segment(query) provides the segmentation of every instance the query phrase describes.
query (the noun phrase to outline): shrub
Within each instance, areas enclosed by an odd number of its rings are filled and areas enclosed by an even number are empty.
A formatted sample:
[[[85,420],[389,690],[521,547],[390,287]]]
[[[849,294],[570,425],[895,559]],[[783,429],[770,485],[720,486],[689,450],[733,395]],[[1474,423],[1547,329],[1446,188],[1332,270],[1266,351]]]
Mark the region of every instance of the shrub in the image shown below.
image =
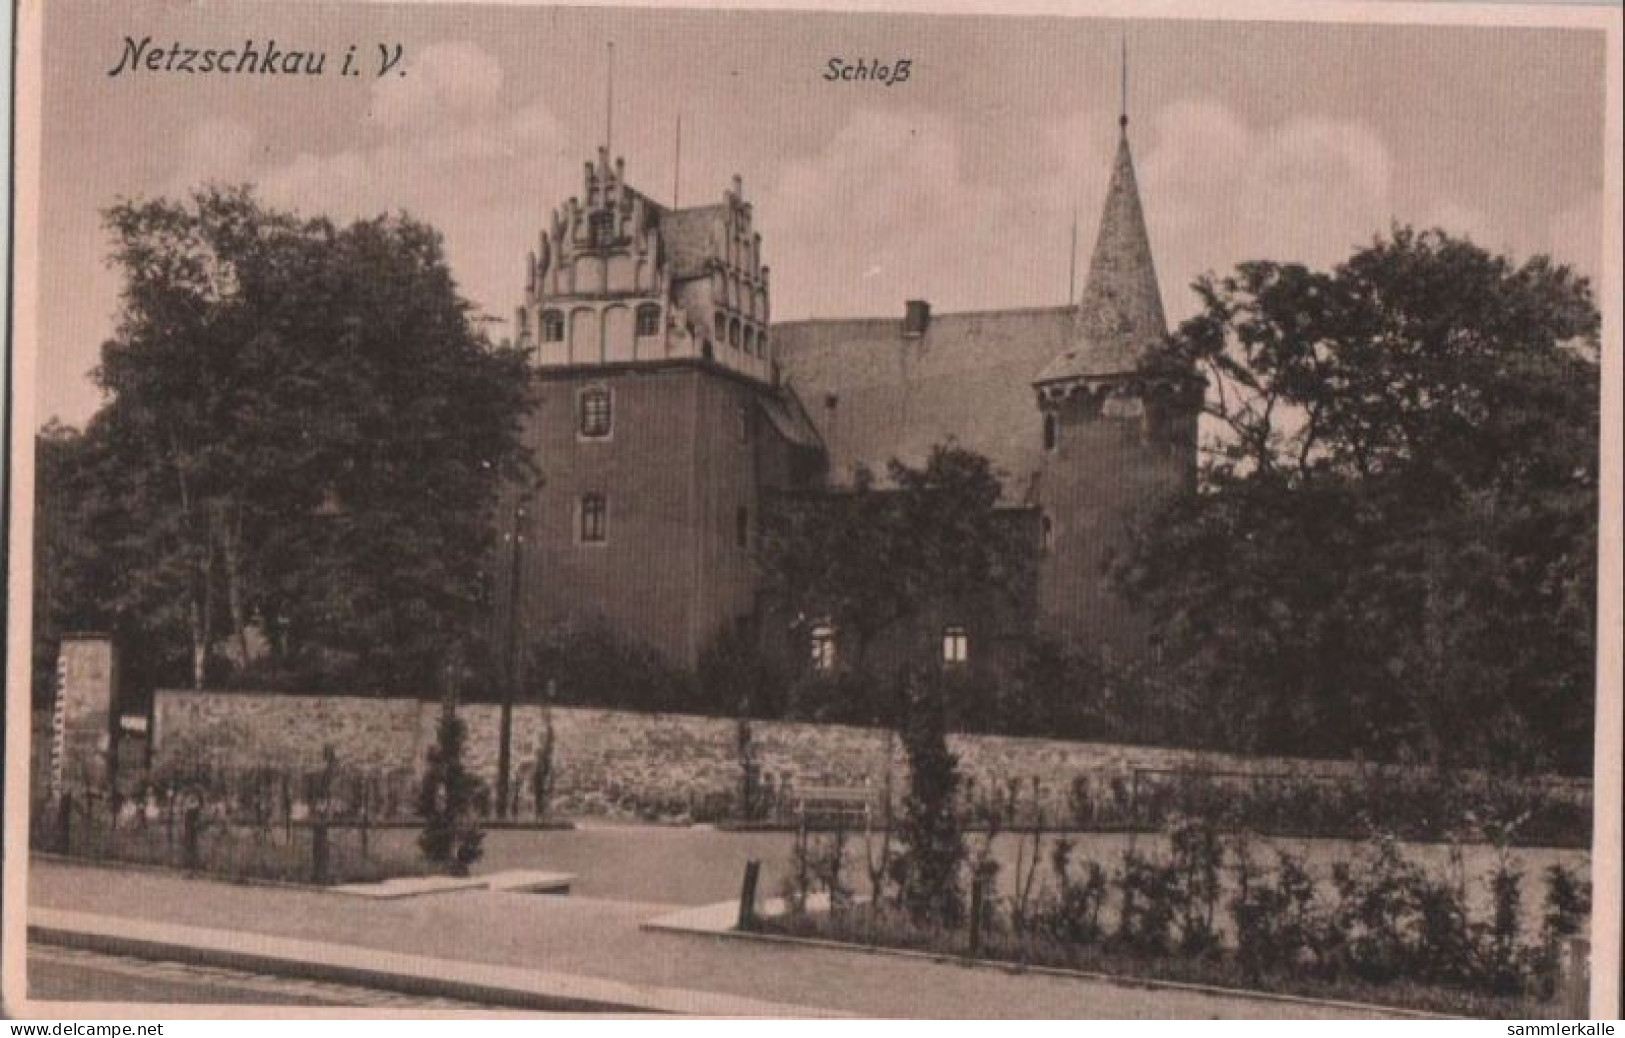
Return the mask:
[[[1260,875],[1253,864],[1247,844],[1238,846],[1237,889],[1231,904],[1238,962],[1252,976],[1285,968],[1297,968],[1311,961],[1318,964],[1324,952],[1325,919],[1316,908],[1314,882],[1301,858],[1277,849],[1275,867],[1267,876]]]
[[[1097,943],[1104,935],[1101,919],[1108,883],[1105,869],[1093,861],[1083,862],[1081,878],[1070,867],[1074,846],[1072,840],[1058,839],[1052,847],[1049,859],[1051,876],[1055,884],[1055,895],[1041,904],[1036,914],[1035,924],[1037,929],[1051,939],[1064,944],[1085,945]]]
[[[426,860],[456,875],[465,875],[483,853],[483,832],[479,827],[476,814],[484,783],[468,771],[462,761],[467,727],[448,701],[438,724],[436,743],[428,749],[427,764],[420,788],[418,808],[425,825],[419,837],[419,846]]]
[[[1411,936],[1417,917],[1415,895],[1422,877],[1416,867],[1400,854],[1397,841],[1389,833],[1373,837],[1352,862],[1338,862],[1333,869],[1333,885],[1339,899],[1333,915],[1334,950],[1340,965],[1362,980],[1386,984],[1414,972],[1414,943]]]
[[[1176,880],[1173,870],[1130,849],[1123,852],[1117,881],[1121,894],[1119,919],[1114,941],[1125,950],[1143,956],[1165,956],[1172,949],[1172,931],[1176,913]]]

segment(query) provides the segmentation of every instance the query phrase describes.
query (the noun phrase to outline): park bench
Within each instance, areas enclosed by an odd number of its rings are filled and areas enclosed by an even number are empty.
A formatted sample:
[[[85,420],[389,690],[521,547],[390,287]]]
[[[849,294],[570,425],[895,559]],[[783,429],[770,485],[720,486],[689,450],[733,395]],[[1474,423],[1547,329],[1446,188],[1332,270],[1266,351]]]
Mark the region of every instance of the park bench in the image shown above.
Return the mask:
[[[796,790],[793,797],[795,816],[800,823],[823,825],[861,826],[869,819],[872,808],[872,792],[867,786],[811,786]]]

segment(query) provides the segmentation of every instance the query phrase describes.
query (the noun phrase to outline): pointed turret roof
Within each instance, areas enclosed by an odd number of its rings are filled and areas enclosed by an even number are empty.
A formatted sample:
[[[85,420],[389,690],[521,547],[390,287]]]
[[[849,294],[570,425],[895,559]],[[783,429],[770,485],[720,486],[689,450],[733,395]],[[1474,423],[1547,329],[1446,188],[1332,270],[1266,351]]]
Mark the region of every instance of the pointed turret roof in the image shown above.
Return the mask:
[[[1132,374],[1147,351],[1165,335],[1167,328],[1126,131],[1127,117],[1120,118],[1120,139],[1084,290],[1077,303],[1073,347],[1050,361],[1035,382]]]

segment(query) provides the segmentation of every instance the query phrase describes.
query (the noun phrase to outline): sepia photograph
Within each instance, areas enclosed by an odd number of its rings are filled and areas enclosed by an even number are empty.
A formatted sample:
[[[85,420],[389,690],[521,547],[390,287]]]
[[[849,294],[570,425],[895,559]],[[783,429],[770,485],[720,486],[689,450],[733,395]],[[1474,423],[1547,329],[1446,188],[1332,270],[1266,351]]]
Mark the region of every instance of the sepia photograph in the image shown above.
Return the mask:
[[[1082,0],[1012,11],[960,2],[810,8],[323,0],[24,0],[17,9],[8,498],[4,1015],[30,1019],[505,1016],[982,1019],[1572,1020],[1619,1017],[1621,24],[1619,8],[1267,0],[1215,5]]]

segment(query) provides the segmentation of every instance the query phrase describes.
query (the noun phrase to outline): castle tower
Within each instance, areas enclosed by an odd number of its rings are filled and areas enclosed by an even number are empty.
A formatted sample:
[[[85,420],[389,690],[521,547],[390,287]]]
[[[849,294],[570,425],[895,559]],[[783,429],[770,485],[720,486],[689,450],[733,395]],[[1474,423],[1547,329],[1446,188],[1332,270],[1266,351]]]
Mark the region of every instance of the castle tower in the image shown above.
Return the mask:
[[[503,550],[495,572],[521,572],[518,586],[496,596],[499,631],[512,622],[521,651],[561,625],[607,623],[620,638],[657,649],[671,661],[691,667],[717,634],[751,622],[756,609],[755,533],[764,494],[807,468],[805,453],[818,450],[816,435],[785,408],[769,329],[769,273],[740,178],[735,177],[719,202],[682,209],[664,207],[629,185],[622,162],[600,148],[596,162],[586,164],[583,193],[558,206],[526,264],[523,300],[516,310],[517,343],[529,351],[537,404],[523,433],[541,480],[499,512]]]
[[[1044,555],[1040,571],[1040,611],[1046,628],[1083,648],[1134,659],[1145,652],[1146,625],[1110,588],[1107,572],[1113,555],[1124,546],[1130,525],[1170,491],[1193,485],[1195,475],[1197,410],[1176,380],[1146,377],[1140,364],[1168,333],[1128,139],[1126,114],[1119,119],[1119,141],[1085,287],[1073,310],[1072,346],[1050,361],[1034,382],[1043,423],[1044,458],[1040,477]]]

